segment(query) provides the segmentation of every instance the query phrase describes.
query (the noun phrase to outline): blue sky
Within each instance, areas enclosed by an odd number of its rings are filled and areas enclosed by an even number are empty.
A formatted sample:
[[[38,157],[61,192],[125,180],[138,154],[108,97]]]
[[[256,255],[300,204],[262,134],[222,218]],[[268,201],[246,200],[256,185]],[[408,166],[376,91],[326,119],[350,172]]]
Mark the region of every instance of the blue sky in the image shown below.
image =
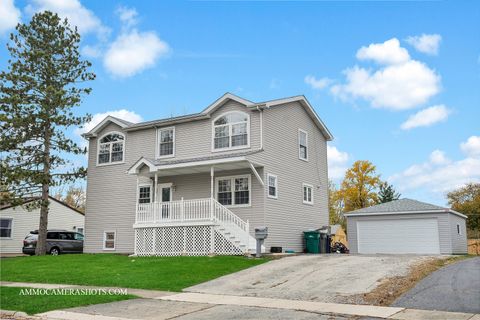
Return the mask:
[[[231,1],[118,1],[37,0],[2,2],[4,19],[0,23],[0,40],[3,44],[16,21],[27,21],[34,11],[50,9],[70,18],[81,30],[83,56],[91,61],[98,79],[91,84],[93,91],[77,111],[94,113],[96,122],[108,112],[134,121],[155,119],[199,111],[227,91],[254,101],[261,101],[301,94],[308,98],[336,138],[329,146],[331,176],[336,181],[353,161],[363,159],[373,161],[384,179],[388,179],[404,196],[438,204],[445,204],[444,192],[470,181],[480,181],[480,3],[476,1],[359,1],[351,2],[313,1],[307,2]],[[0,58],[9,54],[2,44]],[[7,59],[1,58],[0,68],[5,69]]]

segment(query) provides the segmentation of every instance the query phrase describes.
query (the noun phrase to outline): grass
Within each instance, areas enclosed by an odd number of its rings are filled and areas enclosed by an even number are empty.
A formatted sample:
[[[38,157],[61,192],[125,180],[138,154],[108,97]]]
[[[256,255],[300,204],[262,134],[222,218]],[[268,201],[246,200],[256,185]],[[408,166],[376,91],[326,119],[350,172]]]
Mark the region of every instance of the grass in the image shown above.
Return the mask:
[[[112,254],[79,254],[77,255],[38,256],[1,259],[0,276],[1,280],[5,281],[68,284],[135,288],[171,291],[180,291],[184,288],[263,263],[267,261],[266,259],[253,259],[240,256],[188,257],[130,257]]]
[[[400,296],[411,289],[421,280],[433,272],[443,267],[467,258],[472,257],[467,255],[460,255],[446,258],[434,258],[422,261],[410,267],[408,274],[404,276],[398,276],[386,279],[378,286],[370,292],[362,295],[362,299],[365,304],[384,306],[389,306]]]
[[[134,295],[25,295],[20,293],[32,288],[6,287],[0,287],[0,301],[1,309],[5,310],[22,311],[31,314],[35,314],[57,309],[62,309],[95,304],[112,302],[136,298]]]

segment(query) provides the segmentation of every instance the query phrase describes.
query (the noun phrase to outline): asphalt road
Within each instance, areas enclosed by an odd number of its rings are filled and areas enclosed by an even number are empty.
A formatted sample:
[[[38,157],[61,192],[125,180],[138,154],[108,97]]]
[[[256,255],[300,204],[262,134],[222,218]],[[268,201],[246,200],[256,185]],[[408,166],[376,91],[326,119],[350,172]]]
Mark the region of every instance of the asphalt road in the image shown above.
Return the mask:
[[[473,313],[480,313],[480,257],[476,257],[463,260],[445,267],[431,274],[418,283],[415,287],[397,299],[392,306],[431,310]]]

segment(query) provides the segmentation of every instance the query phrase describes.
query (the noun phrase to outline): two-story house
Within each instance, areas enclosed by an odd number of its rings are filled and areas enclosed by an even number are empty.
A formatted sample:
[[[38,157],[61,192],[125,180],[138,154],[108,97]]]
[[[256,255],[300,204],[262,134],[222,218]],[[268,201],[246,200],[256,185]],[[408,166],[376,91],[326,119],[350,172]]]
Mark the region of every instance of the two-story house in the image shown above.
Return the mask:
[[[303,231],[328,225],[328,197],[327,142],[333,138],[304,95],[257,103],[226,93],[200,113],[134,124],[109,116],[83,136],[89,140],[85,252],[103,252],[134,253],[138,255],[179,255],[242,254],[255,249],[254,227],[267,226],[269,234],[264,246],[268,252],[271,247],[280,247],[284,250],[301,251],[303,246]]]

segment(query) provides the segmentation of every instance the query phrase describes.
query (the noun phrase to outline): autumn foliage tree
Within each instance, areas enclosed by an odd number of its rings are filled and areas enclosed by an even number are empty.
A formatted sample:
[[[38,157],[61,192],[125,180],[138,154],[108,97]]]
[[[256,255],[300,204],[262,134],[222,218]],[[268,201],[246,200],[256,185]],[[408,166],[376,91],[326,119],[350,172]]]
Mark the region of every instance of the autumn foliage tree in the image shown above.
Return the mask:
[[[452,209],[468,216],[467,223],[467,227],[469,230],[469,234],[477,238],[480,238],[480,183],[469,183],[464,186],[448,193],[447,196],[448,202]]]
[[[81,59],[79,51],[80,36],[76,28],[71,28],[66,19],[62,21],[57,14],[46,11],[34,15],[30,23],[17,25],[15,33],[11,34],[10,42],[7,46],[11,57],[8,63],[8,70],[0,72],[0,151],[1,155],[0,170],[0,182],[2,201],[16,205],[21,204],[28,197],[38,197],[36,203],[40,208],[39,232],[36,250],[37,255],[45,255],[48,218],[50,187],[71,182],[87,173],[84,168],[74,166],[68,154],[80,155],[87,152],[64,134],[69,128],[81,126],[91,118],[87,116],[74,115],[73,108],[81,104],[82,97],[92,91],[84,83],[95,78],[94,74],[88,71],[91,63]]]
[[[339,193],[335,184],[333,181],[329,180],[329,188],[328,192],[329,200],[329,221],[331,225],[340,224],[346,230],[346,221],[343,215],[344,211],[343,200],[339,197]]]
[[[70,185],[66,192],[64,192],[64,189],[60,189],[55,195],[55,198],[64,202],[68,205],[82,212],[85,212],[86,196],[85,189],[81,186],[76,186]]]
[[[337,192],[336,197],[338,197],[338,201],[342,201],[344,211],[347,212],[371,206],[378,202],[378,197],[377,190],[381,183],[380,175],[376,173],[376,167],[371,162],[364,160],[359,160],[354,163],[350,169],[348,169],[342,182],[340,188]]]

